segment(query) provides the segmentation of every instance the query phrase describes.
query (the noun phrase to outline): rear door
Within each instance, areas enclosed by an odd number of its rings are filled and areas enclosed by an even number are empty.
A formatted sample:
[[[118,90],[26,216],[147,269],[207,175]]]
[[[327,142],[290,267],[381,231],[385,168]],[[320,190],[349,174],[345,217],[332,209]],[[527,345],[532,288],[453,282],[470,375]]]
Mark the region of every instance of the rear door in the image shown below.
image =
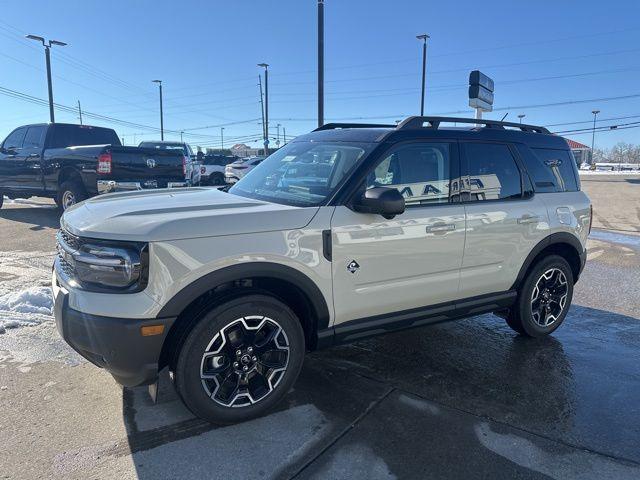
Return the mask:
[[[466,213],[466,241],[460,279],[460,294],[466,298],[505,291],[511,288],[526,257],[535,245],[548,235],[549,224],[546,206],[540,199],[533,195],[533,188],[514,147],[504,143],[461,142],[463,186],[461,193]]]
[[[405,198],[406,208],[404,213],[388,220],[378,215],[358,213],[345,206],[337,206],[331,222],[332,242],[334,299],[336,324],[383,314],[394,314],[398,312],[456,300],[458,296],[458,287],[465,235],[464,206],[457,201],[456,190],[459,167],[456,141],[420,141],[400,144],[389,150],[369,173],[361,189],[379,186],[397,188]]]
[[[2,145],[2,150],[0,153],[0,186],[9,189],[20,190],[20,174],[25,160],[25,156],[22,148],[24,140],[28,127],[20,127],[12,132],[5,140]]]

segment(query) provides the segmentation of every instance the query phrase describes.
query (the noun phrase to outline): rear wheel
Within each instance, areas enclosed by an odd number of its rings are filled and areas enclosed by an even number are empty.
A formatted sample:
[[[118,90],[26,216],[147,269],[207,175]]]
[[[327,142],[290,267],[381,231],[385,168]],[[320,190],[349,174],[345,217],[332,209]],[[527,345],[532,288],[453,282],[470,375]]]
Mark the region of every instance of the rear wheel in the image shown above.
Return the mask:
[[[4,196],[3,192],[0,191],[0,208],[2,208],[3,204]]]
[[[64,182],[61,184],[56,197],[56,202],[59,208],[64,211],[77,203],[86,199],[87,195],[82,185],[76,181],[70,180]]]
[[[202,315],[186,338],[180,349],[173,372],[177,392],[190,410],[197,416],[214,423],[225,424],[239,422],[262,415],[278,403],[291,387],[297,378],[303,362],[305,348],[304,335],[298,317],[284,304],[271,296],[254,294],[234,299],[214,307]]]
[[[210,178],[210,181],[211,185],[216,186],[224,185],[225,183],[224,175],[223,174],[218,172],[219,173],[213,173]]]
[[[547,335],[556,330],[564,320],[572,300],[573,288],[573,275],[570,267],[565,259],[557,255],[550,255],[542,260],[529,272],[520,289],[516,303],[506,316],[507,323],[512,329],[521,334],[532,337],[539,337]]]

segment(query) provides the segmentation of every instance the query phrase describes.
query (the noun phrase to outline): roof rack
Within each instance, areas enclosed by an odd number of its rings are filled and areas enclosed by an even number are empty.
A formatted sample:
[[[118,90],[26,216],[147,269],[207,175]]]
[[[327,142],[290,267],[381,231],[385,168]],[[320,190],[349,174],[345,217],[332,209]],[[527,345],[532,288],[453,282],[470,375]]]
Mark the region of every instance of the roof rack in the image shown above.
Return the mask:
[[[354,123],[329,123],[316,128],[314,131],[330,130],[334,129],[357,128],[396,128],[396,125],[388,124],[376,124]]]
[[[547,129],[543,127],[525,124],[492,120],[476,119],[464,118],[446,117],[412,116],[401,122],[397,127],[398,130],[405,130],[410,129],[429,128],[438,129],[440,124],[444,122],[451,123],[460,123],[482,125],[487,128],[493,128],[504,129],[508,127],[519,129],[524,132],[530,132],[546,134],[551,133]],[[428,124],[426,128],[425,125]]]

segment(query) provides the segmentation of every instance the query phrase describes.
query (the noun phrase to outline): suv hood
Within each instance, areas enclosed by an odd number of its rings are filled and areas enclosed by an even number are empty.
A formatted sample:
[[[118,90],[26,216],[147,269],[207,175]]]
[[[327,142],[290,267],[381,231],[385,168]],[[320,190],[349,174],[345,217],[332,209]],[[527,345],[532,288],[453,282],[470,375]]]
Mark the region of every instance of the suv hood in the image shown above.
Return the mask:
[[[150,242],[191,238],[253,233],[282,230],[298,229],[307,225],[318,211],[318,207],[301,208],[266,202],[233,195],[213,188],[190,188],[137,191],[110,194],[91,198],[66,210],[61,220],[61,227],[78,236],[103,239]]]

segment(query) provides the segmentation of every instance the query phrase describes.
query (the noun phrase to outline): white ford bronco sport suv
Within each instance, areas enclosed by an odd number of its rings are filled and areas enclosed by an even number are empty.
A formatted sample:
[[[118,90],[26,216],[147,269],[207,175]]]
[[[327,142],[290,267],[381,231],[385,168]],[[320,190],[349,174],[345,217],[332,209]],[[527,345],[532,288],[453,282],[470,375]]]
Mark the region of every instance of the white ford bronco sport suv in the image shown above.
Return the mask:
[[[565,140],[540,127],[503,122],[432,117],[412,117],[397,125],[328,124],[285,145],[227,191],[211,188],[125,192],[90,199],[68,209],[62,218],[52,282],[57,326],[62,337],[85,358],[109,371],[124,386],[157,385],[158,371],[168,366],[179,395],[194,415],[219,423],[237,422],[265,413],[287,394],[300,372],[305,352],[385,332],[493,312],[504,318],[518,334],[535,337],[551,334],[564,320],[572,300],[573,286],[585,265],[587,237],[591,226],[591,204],[580,185],[575,162]]]

